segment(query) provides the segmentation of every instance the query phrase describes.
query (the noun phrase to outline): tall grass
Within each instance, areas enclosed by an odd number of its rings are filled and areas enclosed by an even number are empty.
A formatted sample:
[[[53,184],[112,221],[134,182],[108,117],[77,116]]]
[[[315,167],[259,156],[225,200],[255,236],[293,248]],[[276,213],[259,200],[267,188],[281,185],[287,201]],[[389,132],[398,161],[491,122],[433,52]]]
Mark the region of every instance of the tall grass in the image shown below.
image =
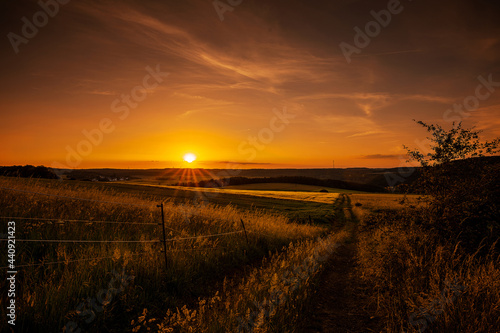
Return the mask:
[[[372,215],[365,217],[365,231],[360,233],[358,246],[359,274],[370,287],[367,292],[371,297],[372,305],[384,324],[383,330],[389,332],[500,332],[500,258],[493,248],[489,249],[489,254],[485,256],[462,251],[460,243],[446,242],[410,223],[412,217],[402,213],[398,215],[384,213]]]
[[[145,332],[150,330],[160,332],[296,332],[299,319],[303,312],[311,285],[324,263],[339,244],[344,242],[350,235],[346,230],[317,240],[305,240],[288,246],[281,252],[276,252],[266,260],[262,267],[255,268],[246,277],[229,280],[225,280],[221,291],[217,291],[212,297],[199,299],[197,304],[192,307],[185,305],[174,310],[167,310],[163,317],[156,318],[148,313],[147,309],[143,310],[142,315],[132,322],[133,332]]]
[[[162,236],[160,211],[156,206],[161,200],[147,194],[133,195],[86,184],[6,178],[0,177],[0,186],[55,195],[50,196],[0,189],[0,216],[13,216],[35,218],[31,220],[16,220],[16,239],[117,240],[138,240],[143,242],[131,243],[95,243],[85,244],[16,242],[16,266],[63,261],[58,264],[20,267],[17,277],[17,316],[16,325],[19,331],[49,330],[59,332],[68,320],[74,320],[83,328],[91,330],[104,327],[111,331],[128,321],[123,318],[135,318],[137,311],[142,310],[145,304],[151,304],[158,309],[175,308],[211,291],[213,282],[220,280],[235,270],[264,257],[271,251],[275,251],[294,241],[318,237],[325,232],[325,228],[295,224],[281,216],[268,214],[263,211],[240,211],[230,206],[220,207],[212,205],[196,206],[163,201],[167,231],[167,269],[161,252],[162,244],[144,242],[149,240],[159,240]],[[83,323],[77,306],[107,286],[113,277],[113,271],[123,271],[134,278],[132,283],[89,323]],[[221,237],[180,239],[242,230],[242,219],[248,232],[248,244],[242,232]],[[67,220],[129,222],[125,224],[113,224],[82,222],[71,222]],[[8,219],[2,219],[0,232],[5,233]],[[0,265],[6,266],[6,251],[2,251]],[[2,280],[0,288],[4,296],[8,285]],[[107,258],[70,262],[74,260],[102,257]],[[85,198],[93,201],[77,200],[63,197]],[[4,298],[0,315],[5,316]],[[42,219],[57,219],[50,222]]]

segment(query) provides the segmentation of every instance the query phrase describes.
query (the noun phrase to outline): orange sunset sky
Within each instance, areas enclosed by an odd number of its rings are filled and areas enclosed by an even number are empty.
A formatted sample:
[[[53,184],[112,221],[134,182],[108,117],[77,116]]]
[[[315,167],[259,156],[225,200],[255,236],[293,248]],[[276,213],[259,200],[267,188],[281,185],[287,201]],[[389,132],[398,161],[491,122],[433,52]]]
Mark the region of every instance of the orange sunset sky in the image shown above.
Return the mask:
[[[425,130],[414,123],[415,119],[450,127],[452,120],[462,120],[467,127],[474,126],[484,131],[483,139],[491,139],[500,135],[500,3],[491,0],[465,1],[364,1],[350,0],[290,1],[230,1],[222,0],[225,12],[210,0],[164,1],[70,1],[42,0],[48,14],[36,14],[45,9],[36,1],[2,1],[0,5],[2,45],[0,49],[0,165],[28,164],[77,168],[159,168],[188,166],[181,158],[189,151],[198,157],[190,166],[219,169],[230,161],[242,168],[308,168],[335,167],[397,167],[404,161],[403,144],[414,147],[427,136]],[[355,26],[365,32],[365,25],[389,6],[394,11],[369,41],[346,59],[341,42],[355,47]],[[39,24],[35,32],[23,25]],[[467,111],[459,113],[453,104]]]

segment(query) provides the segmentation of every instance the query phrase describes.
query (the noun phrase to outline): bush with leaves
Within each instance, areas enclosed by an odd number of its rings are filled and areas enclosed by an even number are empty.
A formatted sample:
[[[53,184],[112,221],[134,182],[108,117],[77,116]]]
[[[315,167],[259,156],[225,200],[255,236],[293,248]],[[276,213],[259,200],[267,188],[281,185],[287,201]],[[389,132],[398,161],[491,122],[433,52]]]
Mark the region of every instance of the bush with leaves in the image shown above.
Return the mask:
[[[421,222],[439,233],[447,239],[451,237],[461,241],[465,247],[474,250],[483,241],[490,243],[496,241],[500,235],[500,220],[498,203],[500,202],[500,156],[491,156],[498,152],[500,137],[492,141],[481,142],[479,137],[480,131],[463,128],[461,122],[457,125],[453,123],[452,129],[448,131],[437,125],[427,124],[421,121],[416,121],[431,133],[429,139],[431,144],[428,152],[423,152],[405,147],[411,160],[415,160],[421,164],[421,176],[417,183],[417,190],[428,197],[427,213]]]

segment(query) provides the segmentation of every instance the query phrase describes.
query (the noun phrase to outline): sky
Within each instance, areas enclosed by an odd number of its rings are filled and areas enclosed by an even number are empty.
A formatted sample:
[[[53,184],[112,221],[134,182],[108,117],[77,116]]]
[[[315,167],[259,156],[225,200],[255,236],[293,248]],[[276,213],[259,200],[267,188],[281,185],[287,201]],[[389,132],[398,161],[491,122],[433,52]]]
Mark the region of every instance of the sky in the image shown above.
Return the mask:
[[[255,1],[251,0],[134,0],[70,1],[66,0],[16,1],[1,0],[0,95],[0,165],[30,164],[64,168],[156,168],[183,167],[222,168],[229,165],[245,168],[398,167],[406,162],[403,144],[413,148],[423,147],[427,132],[412,119],[452,128],[452,120],[482,130],[482,138],[490,140],[500,135],[500,2],[491,0],[405,0],[401,1],[321,0],[311,2],[286,0]],[[190,164],[182,160],[186,153],[193,153],[198,159]]]

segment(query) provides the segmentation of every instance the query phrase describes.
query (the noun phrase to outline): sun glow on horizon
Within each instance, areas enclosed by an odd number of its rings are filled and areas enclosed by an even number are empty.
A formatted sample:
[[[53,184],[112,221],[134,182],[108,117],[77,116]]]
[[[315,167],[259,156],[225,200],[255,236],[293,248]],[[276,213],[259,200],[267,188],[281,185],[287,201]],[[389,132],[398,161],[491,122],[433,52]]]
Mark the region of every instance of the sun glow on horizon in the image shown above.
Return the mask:
[[[183,156],[183,160],[188,163],[191,163],[196,160],[196,156],[195,155],[191,153],[188,153]]]

